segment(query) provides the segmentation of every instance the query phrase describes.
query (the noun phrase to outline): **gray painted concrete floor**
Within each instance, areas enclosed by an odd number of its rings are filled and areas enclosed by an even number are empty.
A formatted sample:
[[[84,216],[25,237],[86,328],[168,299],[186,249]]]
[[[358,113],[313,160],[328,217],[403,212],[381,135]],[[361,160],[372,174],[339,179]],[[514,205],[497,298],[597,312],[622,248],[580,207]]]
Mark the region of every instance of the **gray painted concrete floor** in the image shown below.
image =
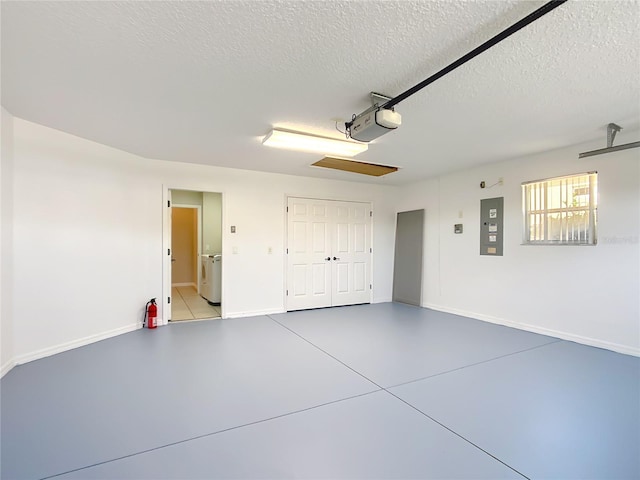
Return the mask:
[[[299,478],[640,478],[640,359],[448,314],[396,304],[380,304],[297,312],[261,317],[176,324],[155,331],[141,330],[14,368],[1,380],[1,428],[2,478]]]

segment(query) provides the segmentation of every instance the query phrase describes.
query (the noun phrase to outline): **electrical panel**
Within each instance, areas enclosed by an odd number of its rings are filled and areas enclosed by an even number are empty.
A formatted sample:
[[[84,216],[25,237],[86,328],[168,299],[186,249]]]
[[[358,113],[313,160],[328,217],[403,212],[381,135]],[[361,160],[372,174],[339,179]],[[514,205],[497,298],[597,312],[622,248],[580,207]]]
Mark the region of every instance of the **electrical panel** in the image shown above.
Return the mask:
[[[485,199],[481,200],[480,231],[480,255],[503,256],[503,223],[504,197],[496,197],[498,198]]]

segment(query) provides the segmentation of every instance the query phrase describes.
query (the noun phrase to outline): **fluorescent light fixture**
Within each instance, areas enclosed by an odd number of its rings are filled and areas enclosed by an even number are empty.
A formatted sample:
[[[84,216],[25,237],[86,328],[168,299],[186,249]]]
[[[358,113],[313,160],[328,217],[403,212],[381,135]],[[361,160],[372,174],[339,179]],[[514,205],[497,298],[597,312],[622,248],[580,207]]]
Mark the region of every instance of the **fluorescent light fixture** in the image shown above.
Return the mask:
[[[263,144],[267,146],[286,149],[352,157],[367,150],[369,146],[365,143],[359,143],[311,135],[309,134],[273,129],[263,140]]]

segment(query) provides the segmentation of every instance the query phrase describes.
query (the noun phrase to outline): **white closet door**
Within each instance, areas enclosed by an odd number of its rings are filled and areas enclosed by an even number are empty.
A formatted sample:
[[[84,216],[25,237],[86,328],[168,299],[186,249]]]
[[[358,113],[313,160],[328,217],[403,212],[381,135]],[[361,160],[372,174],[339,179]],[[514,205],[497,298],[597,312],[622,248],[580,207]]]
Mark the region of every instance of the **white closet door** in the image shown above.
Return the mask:
[[[370,302],[370,270],[371,256],[370,252],[371,240],[371,229],[370,204],[350,202],[333,202],[335,211],[332,242],[332,305],[337,306],[364,303]]]
[[[370,302],[371,264],[371,229],[370,204],[298,198],[288,198],[288,207],[287,310],[296,310]]]
[[[288,198],[288,239],[287,310],[294,310],[324,307],[331,305],[331,227],[332,222],[330,209],[327,201],[299,198]]]

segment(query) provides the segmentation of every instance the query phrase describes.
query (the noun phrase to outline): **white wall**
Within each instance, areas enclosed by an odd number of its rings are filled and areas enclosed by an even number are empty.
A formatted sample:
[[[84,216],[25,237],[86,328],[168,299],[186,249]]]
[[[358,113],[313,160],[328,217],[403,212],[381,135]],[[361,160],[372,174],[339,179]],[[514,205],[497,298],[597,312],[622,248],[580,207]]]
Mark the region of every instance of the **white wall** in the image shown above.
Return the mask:
[[[203,192],[198,192],[182,190],[174,190],[172,193],[172,204],[190,205],[202,207],[203,203]]]
[[[142,317],[145,303],[150,297],[160,297],[161,264],[152,257],[160,255],[160,238],[155,232],[161,220],[158,202],[161,188],[148,172],[146,165],[138,157],[15,118],[14,173],[15,177],[14,204],[14,353],[19,363],[90,341],[134,329]]]
[[[640,150],[635,149],[578,160],[578,153],[603,147],[603,141],[481,167],[415,184],[403,190],[403,195],[396,206],[398,211],[426,208],[423,306],[540,332],[640,356]],[[521,182],[595,170],[599,173],[598,246],[522,246]],[[504,257],[479,256],[480,199],[504,196],[505,207]],[[640,133],[633,132],[616,137],[616,145],[638,140]],[[500,177],[504,177],[504,185],[482,190],[478,184],[483,180],[490,186]],[[460,236],[453,233],[455,223],[464,223],[464,233]]]
[[[2,107],[1,116],[0,191],[0,321],[0,376],[4,375],[14,364],[13,333],[13,216],[13,116]]]
[[[203,241],[202,250],[204,254],[216,254],[222,252],[222,198],[221,193],[203,192],[203,207],[202,211],[203,223]]]
[[[375,209],[374,228],[374,301],[390,300],[393,238],[393,213],[385,201],[390,188],[358,183],[330,181],[145,159],[16,118],[14,122],[15,139],[14,286],[14,356],[19,363],[136,328],[148,298],[162,296],[163,260],[162,238],[165,209],[163,193],[167,188],[222,192],[224,212],[223,254],[223,299],[227,316],[237,316],[284,310],[285,195],[290,194],[354,200],[373,201]],[[237,225],[237,234],[228,234],[230,225]],[[230,254],[235,246],[239,254]]]
[[[223,255],[223,315],[231,317],[283,311],[284,307],[284,265],[286,202],[286,195],[364,201],[372,201],[374,206],[374,223],[373,294],[374,302],[389,301],[391,297],[391,283],[394,217],[389,200],[396,188],[348,182],[339,182],[320,179],[209,167],[192,164],[179,164],[168,162],[154,162],[155,172],[167,188],[222,192],[223,218],[222,251]],[[230,225],[236,226],[236,234],[230,234]],[[267,253],[271,246],[273,254]],[[239,253],[233,254],[234,249]]]

